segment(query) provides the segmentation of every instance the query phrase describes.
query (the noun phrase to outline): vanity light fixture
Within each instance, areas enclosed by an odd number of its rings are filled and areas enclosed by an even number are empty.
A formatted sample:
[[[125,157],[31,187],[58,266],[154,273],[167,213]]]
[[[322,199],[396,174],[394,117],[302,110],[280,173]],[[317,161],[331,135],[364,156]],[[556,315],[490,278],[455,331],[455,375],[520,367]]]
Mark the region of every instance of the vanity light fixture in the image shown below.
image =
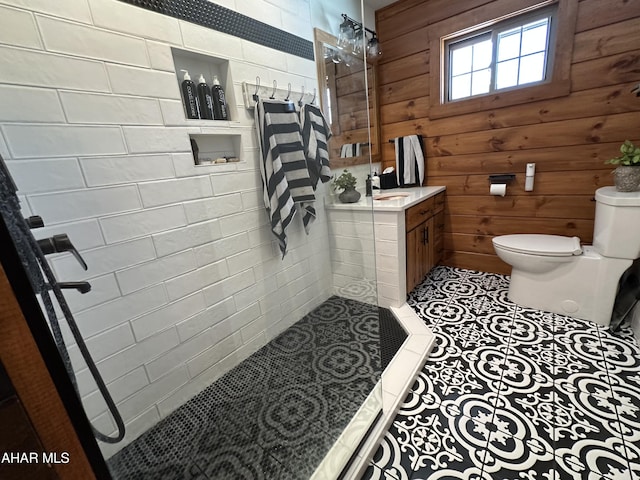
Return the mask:
[[[341,14],[343,21],[340,25],[337,48],[346,52],[357,56],[362,54],[363,45],[366,41],[366,46],[367,60],[371,62],[377,61],[382,53],[380,48],[380,44],[375,31],[366,27],[361,23],[351,18],[345,14]]]

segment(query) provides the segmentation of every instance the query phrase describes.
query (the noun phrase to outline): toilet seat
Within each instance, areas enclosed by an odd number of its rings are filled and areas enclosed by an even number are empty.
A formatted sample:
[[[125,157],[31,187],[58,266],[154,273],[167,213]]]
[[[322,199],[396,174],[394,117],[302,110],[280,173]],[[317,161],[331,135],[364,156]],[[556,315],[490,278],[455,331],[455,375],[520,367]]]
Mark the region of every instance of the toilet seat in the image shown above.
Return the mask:
[[[508,251],[530,255],[558,257],[565,257],[583,254],[579,237],[572,237],[553,235],[529,234],[513,234],[494,237],[493,240],[494,245]]]

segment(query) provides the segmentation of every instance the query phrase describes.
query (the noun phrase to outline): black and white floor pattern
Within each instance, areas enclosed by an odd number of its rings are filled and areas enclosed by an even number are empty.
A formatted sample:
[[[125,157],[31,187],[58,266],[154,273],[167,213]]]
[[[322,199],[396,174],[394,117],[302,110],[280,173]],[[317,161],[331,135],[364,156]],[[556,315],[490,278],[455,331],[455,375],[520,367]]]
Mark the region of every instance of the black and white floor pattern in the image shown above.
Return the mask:
[[[596,324],[564,316],[517,306],[507,299],[508,277],[438,266],[410,295],[409,303],[436,335],[437,343],[380,446],[363,479],[406,480],[466,479],[475,480],[640,480],[640,349],[629,328],[615,335]]]
[[[344,298],[333,296],[265,346],[108,460],[108,465],[114,479],[172,480],[177,479],[308,480],[377,382],[382,371],[379,337],[379,312],[376,306]]]

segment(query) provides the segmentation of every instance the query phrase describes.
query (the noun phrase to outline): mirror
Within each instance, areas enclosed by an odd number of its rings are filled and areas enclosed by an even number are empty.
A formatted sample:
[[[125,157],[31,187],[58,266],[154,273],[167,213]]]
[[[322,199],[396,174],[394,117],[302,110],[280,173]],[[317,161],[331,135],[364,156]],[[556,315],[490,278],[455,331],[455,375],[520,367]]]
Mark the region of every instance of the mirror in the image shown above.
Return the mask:
[[[321,29],[314,29],[315,56],[320,88],[318,95],[320,106],[331,128],[333,135],[329,142],[329,149],[331,168],[333,169],[368,163],[370,153],[372,162],[380,162],[380,153],[376,66],[365,62],[363,55],[356,56],[338,48],[337,38]],[[364,73],[366,64],[366,84]]]

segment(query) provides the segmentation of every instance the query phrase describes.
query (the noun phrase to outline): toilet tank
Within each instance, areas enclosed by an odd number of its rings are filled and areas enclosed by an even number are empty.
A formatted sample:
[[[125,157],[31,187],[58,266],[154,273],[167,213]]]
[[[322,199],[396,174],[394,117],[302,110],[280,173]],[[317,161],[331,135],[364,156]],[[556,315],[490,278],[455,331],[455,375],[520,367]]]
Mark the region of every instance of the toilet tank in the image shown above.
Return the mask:
[[[596,205],[593,245],[597,252],[606,257],[629,259],[635,259],[640,258],[640,192],[619,192],[612,186],[599,188],[595,193]]]

